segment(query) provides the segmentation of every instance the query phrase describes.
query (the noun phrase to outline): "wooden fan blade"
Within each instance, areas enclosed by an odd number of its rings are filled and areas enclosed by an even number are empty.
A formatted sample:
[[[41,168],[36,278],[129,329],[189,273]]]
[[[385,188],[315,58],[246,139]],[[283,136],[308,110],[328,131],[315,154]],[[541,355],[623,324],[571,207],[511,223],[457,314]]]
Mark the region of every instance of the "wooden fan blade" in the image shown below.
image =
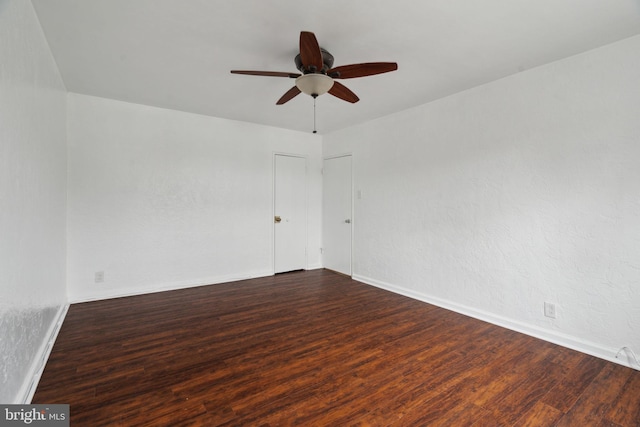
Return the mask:
[[[287,102],[302,92],[300,90],[297,86],[293,86],[290,90],[285,93],[277,102],[276,105],[281,105]]]
[[[241,70],[231,70],[231,73],[236,74],[252,75],[259,76],[281,77],[296,78],[302,74],[296,73],[281,72],[265,71]]]
[[[323,59],[320,47],[314,33],[303,31],[300,34],[300,57],[303,65],[306,69],[310,69],[311,67],[315,67],[315,70],[310,71],[320,71],[323,67]]]
[[[391,62],[377,62],[373,63],[364,63],[341,66],[330,69],[327,74],[333,78],[347,79],[351,78],[355,78],[373,75],[394,71],[398,68],[397,63]]]
[[[332,88],[327,92],[336,97],[351,103],[355,103],[359,101],[358,96],[345,86],[335,80]]]

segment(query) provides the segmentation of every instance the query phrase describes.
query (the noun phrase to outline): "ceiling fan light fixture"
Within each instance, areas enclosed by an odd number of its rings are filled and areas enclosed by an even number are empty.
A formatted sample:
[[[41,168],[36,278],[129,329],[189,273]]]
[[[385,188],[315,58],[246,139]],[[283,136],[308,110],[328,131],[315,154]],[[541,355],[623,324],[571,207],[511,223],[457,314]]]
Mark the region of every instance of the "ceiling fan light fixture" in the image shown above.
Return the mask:
[[[313,73],[303,75],[296,78],[295,84],[301,92],[314,97],[327,93],[333,86],[334,82],[332,78],[324,74]]]

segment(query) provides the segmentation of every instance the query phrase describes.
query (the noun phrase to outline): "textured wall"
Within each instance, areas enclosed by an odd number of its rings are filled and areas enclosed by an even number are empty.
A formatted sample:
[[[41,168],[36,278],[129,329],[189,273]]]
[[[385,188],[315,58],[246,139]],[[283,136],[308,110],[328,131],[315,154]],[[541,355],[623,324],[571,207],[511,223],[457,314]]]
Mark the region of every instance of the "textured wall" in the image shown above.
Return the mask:
[[[26,1],[0,1],[0,403],[22,402],[28,392],[27,388],[40,360],[36,360],[40,356],[57,313],[66,302],[65,281],[65,227],[66,179],[65,130],[66,92],[30,2]]]
[[[354,274],[357,278],[610,358],[624,345],[640,351],[640,122],[640,36],[531,70],[423,106],[325,136],[325,156],[352,150],[354,157],[354,187],[363,197],[355,200],[354,233]],[[543,302],[556,303],[557,319],[543,317]]]
[[[272,168],[274,152],[297,153],[308,157],[308,268],[320,268],[321,138],[315,135],[73,94],[69,94],[69,179],[68,282],[70,299],[74,301],[130,294],[273,274]],[[96,271],[104,271],[104,283],[95,283],[94,276]]]

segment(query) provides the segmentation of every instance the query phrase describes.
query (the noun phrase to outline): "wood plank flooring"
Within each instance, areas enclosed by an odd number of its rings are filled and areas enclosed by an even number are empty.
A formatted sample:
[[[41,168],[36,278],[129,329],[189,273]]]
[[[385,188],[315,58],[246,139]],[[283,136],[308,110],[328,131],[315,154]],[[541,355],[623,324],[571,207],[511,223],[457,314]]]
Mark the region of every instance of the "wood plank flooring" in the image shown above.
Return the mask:
[[[473,426],[640,426],[640,372],[369,286],[323,269],[218,285],[72,305],[61,330],[32,403],[70,403],[72,426]]]

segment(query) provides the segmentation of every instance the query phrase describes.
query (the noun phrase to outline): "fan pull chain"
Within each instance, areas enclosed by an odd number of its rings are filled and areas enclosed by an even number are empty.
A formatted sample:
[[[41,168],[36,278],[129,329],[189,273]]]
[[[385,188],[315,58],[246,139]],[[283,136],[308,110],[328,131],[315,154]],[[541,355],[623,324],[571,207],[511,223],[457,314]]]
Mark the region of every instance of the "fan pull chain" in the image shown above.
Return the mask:
[[[313,129],[313,133],[315,134],[317,133],[316,126],[316,101],[317,95],[315,96],[313,96],[313,109],[314,107],[313,116],[314,122]]]

